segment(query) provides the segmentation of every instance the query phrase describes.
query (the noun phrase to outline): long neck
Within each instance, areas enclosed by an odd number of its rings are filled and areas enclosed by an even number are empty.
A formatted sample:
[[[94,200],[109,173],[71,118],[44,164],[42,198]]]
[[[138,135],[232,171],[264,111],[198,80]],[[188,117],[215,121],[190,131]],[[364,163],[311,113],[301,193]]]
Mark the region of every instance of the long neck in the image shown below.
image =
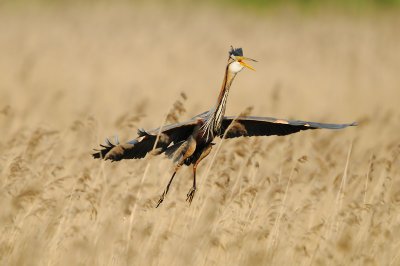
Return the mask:
[[[221,89],[217,102],[216,106],[213,113],[214,123],[214,128],[219,129],[220,126],[222,122],[225,112],[227,99],[228,97],[230,87],[237,73],[233,73],[229,71],[229,64],[226,69],[224,80]]]

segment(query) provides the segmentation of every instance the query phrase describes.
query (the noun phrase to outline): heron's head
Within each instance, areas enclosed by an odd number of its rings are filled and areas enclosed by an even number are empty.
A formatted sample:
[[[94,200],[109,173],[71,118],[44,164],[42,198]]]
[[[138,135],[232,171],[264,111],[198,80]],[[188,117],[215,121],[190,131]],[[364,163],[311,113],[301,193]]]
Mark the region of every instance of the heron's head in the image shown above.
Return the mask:
[[[231,50],[229,51],[228,68],[229,72],[231,72],[235,74],[241,71],[244,67],[248,68],[252,70],[256,70],[251,66],[244,61],[250,61],[257,62],[256,60],[248,58],[243,56],[243,52],[242,48],[233,48],[231,45]]]

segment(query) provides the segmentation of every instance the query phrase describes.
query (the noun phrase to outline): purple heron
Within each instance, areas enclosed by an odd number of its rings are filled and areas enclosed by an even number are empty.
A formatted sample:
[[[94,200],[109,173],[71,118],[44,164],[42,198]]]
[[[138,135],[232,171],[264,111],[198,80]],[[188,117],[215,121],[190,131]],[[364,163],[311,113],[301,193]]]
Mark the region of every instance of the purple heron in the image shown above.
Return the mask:
[[[251,61],[256,62],[258,61],[243,56],[243,50],[240,48],[235,49],[231,47],[223,81],[216,105],[210,110],[202,113],[192,118],[185,122],[168,125],[163,127],[147,131],[139,129],[137,138],[128,142],[123,144],[118,143],[113,143],[106,138],[106,145],[101,145],[102,148],[94,153],[93,157],[107,160],[116,161],[127,159],[138,159],[143,158],[153,149],[157,151],[157,154],[165,154],[174,161],[175,165],[174,171],[157,204],[156,208],[162,203],[178,170],[184,165],[193,165],[193,184],[187,195],[187,202],[191,203],[196,191],[196,170],[199,164],[211,151],[213,145],[213,141],[216,137],[227,138],[276,135],[281,136],[290,134],[309,129],[341,129],[350,126],[355,126],[357,123],[343,124],[333,124],[310,122],[295,120],[278,119],[269,117],[239,116],[240,117],[224,116],[225,112],[228,94],[233,81],[237,74],[244,68],[255,69],[246,62]]]

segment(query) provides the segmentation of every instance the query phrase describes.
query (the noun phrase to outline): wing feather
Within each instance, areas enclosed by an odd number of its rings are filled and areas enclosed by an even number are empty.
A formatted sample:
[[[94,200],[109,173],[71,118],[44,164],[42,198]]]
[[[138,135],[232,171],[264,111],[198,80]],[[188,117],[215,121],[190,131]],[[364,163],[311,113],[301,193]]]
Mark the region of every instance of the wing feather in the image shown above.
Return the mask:
[[[220,137],[231,138],[246,136],[268,136],[275,135],[280,136],[292,134],[303,130],[316,129],[341,129],[350,126],[356,126],[358,123],[342,124],[334,124],[311,122],[299,120],[292,120],[280,119],[269,117],[256,117],[252,116],[236,117],[224,117]]]
[[[107,139],[105,145],[101,144],[102,149],[96,151],[91,155],[95,158],[116,161],[124,159],[137,159],[144,158],[153,148],[157,138],[158,133],[160,132],[160,128],[147,131],[141,129],[138,132],[138,137],[124,144],[114,144]],[[160,153],[164,152],[169,146],[172,143],[176,144],[189,137],[197,123],[197,119],[192,119],[185,122],[173,124],[166,126],[161,129],[161,133],[156,148]]]

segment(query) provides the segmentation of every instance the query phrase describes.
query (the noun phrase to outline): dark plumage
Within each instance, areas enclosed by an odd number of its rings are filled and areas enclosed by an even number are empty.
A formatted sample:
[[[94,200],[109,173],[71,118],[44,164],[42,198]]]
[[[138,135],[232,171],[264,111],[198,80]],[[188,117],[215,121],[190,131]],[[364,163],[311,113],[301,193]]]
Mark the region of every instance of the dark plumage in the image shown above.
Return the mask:
[[[230,55],[239,56],[243,56],[243,52],[242,48],[235,48],[231,47],[231,50],[229,52]]]

